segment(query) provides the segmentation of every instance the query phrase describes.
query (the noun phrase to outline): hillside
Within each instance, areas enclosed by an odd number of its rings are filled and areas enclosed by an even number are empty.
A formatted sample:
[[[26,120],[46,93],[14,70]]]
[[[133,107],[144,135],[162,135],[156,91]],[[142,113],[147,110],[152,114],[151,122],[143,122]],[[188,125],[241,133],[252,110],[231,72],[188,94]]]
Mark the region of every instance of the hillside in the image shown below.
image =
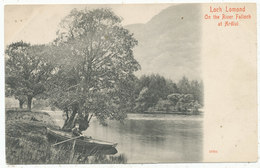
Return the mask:
[[[173,80],[179,80],[184,75],[190,79],[201,79],[201,61],[200,57],[201,43],[201,39],[200,6],[197,4],[180,4],[165,9],[155,16],[148,22],[145,24],[134,24],[125,26],[130,32],[134,33],[134,37],[138,40],[139,44],[134,50],[135,57],[141,65],[142,69],[137,75],[143,74],[158,73]]]

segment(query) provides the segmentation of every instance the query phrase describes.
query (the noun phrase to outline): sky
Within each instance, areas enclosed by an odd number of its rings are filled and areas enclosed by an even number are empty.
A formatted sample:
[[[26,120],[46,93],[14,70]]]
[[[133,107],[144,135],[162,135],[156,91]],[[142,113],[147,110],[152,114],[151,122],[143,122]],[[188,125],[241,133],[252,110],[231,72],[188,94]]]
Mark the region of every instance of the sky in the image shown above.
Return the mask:
[[[95,8],[101,7],[101,5],[7,5],[4,10],[5,10],[4,24],[5,32],[5,46],[12,42],[21,41],[28,42],[32,44],[38,44],[49,43],[55,38],[57,29],[60,22],[71,10],[75,8],[82,9],[86,7],[90,9]],[[162,10],[172,5],[173,4],[151,4],[139,5],[129,4],[127,5],[102,5],[102,7],[106,7],[110,8],[119,16],[123,18],[122,25],[126,25],[140,23],[144,23],[148,22],[151,18],[157,14]]]

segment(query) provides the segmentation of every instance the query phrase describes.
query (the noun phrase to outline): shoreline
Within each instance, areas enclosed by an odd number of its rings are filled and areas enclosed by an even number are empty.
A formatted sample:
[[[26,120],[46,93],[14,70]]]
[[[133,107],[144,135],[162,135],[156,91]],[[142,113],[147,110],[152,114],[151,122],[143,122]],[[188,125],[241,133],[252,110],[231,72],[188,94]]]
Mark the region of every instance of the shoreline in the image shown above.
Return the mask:
[[[118,164],[127,162],[127,158],[123,154],[119,154],[118,156],[111,155],[107,155],[87,156],[87,160],[80,160],[79,158],[82,154],[73,151],[71,146],[66,144],[55,148],[50,145],[52,144],[48,141],[47,134],[47,127],[54,128],[60,128],[55,122],[53,117],[47,112],[43,110],[35,110],[29,111],[25,109],[19,110],[12,109],[12,110],[5,109],[6,119],[6,128],[5,132],[6,144],[6,163],[11,165],[24,164],[99,164],[101,163],[106,164],[111,163]]]
[[[137,113],[131,112],[126,114],[169,114],[184,115],[201,115],[205,112],[201,111],[197,112],[198,113],[183,112],[170,112],[159,111],[155,112],[149,112]]]

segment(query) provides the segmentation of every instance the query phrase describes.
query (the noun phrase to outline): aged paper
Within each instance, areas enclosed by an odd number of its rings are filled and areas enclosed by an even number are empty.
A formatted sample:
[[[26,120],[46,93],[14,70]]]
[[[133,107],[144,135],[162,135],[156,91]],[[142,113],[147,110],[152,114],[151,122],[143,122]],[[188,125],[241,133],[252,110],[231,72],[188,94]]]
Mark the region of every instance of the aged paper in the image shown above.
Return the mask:
[[[256,162],[258,157],[257,144],[257,66],[256,3],[166,3],[164,4],[117,4],[33,5],[6,5],[4,21],[5,70],[6,148],[6,163],[11,165],[24,164],[51,164],[148,163],[233,162]]]
[[[257,43],[256,30],[256,4],[243,4],[203,4],[203,29],[202,38],[203,43],[202,47],[203,63],[203,77],[205,80],[205,98],[204,139],[204,161],[213,162],[253,162],[257,161],[257,75],[256,65],[257,67],[256,56]],[[226,12],[226,7],[229,11],[230,8],[243,8],[243,12]],[[225,27],[226,22],[233,22],[239,24],[235,26],[227,25]],[[222,9],[222,12],[209,12],[214,9]],[[212,19],[206,19],[207,15],[211,15]],[[213,15],[219,16],[219,19],[214,19]],[[225,19],[229,16],[234,18],[229,19]],[[222,21],[222,26],[217,25]],[[236,17],[244,17],[237,20]]]

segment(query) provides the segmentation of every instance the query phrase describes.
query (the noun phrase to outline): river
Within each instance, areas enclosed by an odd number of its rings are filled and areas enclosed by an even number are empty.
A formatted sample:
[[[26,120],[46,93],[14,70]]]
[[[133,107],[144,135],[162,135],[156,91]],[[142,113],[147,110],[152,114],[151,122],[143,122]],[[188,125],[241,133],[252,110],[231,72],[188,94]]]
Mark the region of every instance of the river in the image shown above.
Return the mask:
[[[119,154],[125,154],[128,163],[159,163],[182,162],[198,162],[202,161],[203,134],[202,123],[204,118],[200,115],[185,115],[163,114],[129,114],[123,125],[117,121],[108,120],[108,126],[103,126],[94,118],[93,118],[87,131],[83,133],[93,138],[118,143],[117,149]],[[61,113],[55,113],[51,112],[52,117],[56,118],[57,124],[62,125],[63,121],[61,117]]]

